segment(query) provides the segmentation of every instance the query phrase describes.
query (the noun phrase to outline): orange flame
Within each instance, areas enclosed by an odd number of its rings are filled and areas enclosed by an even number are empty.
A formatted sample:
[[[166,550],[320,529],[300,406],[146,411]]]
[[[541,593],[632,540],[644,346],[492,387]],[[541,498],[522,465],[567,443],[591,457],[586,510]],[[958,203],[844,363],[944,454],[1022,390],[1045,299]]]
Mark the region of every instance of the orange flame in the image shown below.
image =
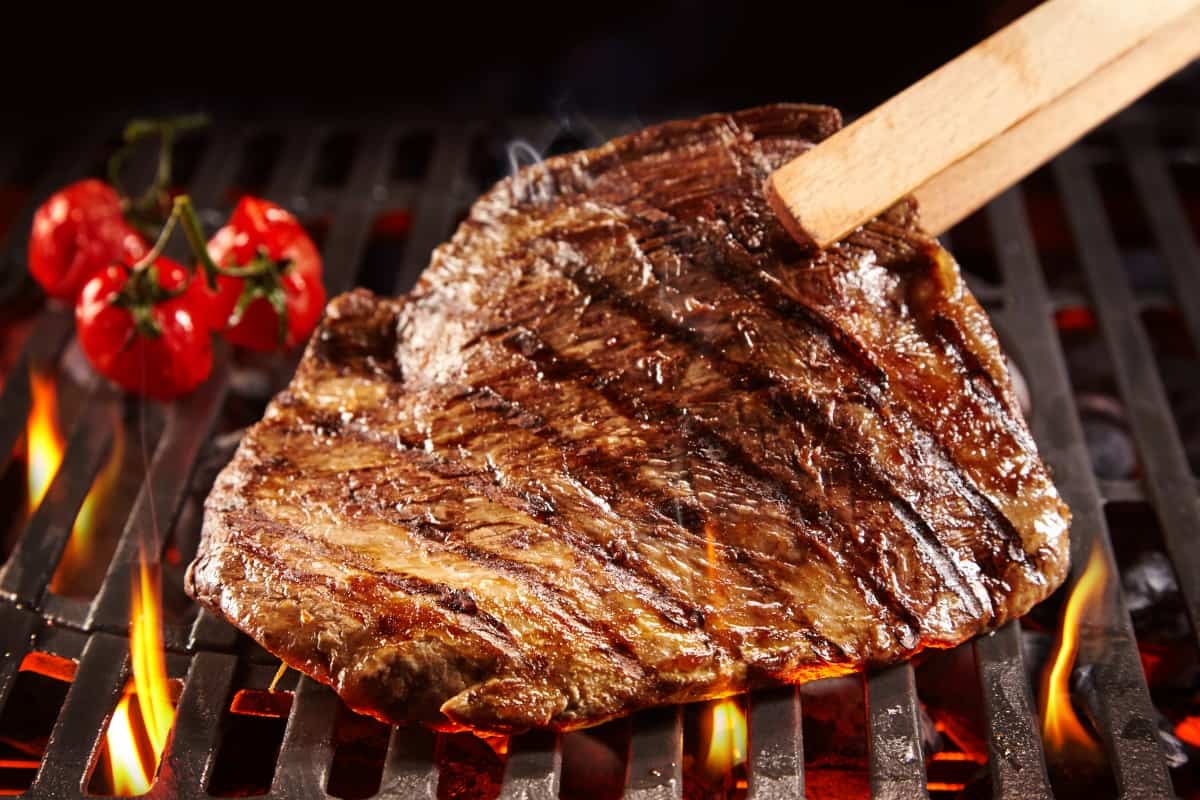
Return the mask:
[[[1059,753],[1072,749],[1086,756],[1100,756],[1100,748],[1076,714],[1071,702],[1069,679],[1075,663],[1078,649],[1080,622],[1084,612],[1102,602],[1107,573],[1107,568],[1102,549],[1098,543],[1093,546],[1085,571],[1071,592],[1065,609],[1054,656],[1042,675],[1041,700],[1043,716],[1042,734],[1048,751]]]
[[[91,566],[99,513],[108,498],[112,493],[120,476],[125,454],[125,433],[118,413],[113,413],[113,438],[107,461],[98,474],[77,514],[66,548],[51,582],[51,590],[58,593],[62,592],[80,572]]]
[[[37,370],[30,370],[31,407],[27,422],[26,438],[27,456],[27,508],[30,515],[36,510],[44,496],[63,459],[64,446],[57,420],[57,394],[53,376]]]
[[[114,795],[129,796],[138,796],[144,794],[149,790],[150,784],[137,744],[131,709],[132,694],[127,692],[118,705],[109,726],[106,736],[108,767],[111,789]]]
[[[706,771],[710,777],[719,780],[727,779],[736,767],[745,763],[747,750],[747,722],[738,701],[733,698],[726,698],[710,705],[709,741],[704,763]],[[715,521],[709,520],[704,525],[706,544],[706,573],[710,606],[718,613],[725,607],[726,599],[724,588],[718,577],[721,557],[717,547],[718,529]]]
[[[143,558],[133,588],[131,603],[131,652],[134,692],[127,692],[118,706],[106,735],[111,785],[116,794],[140,795],[148,791],[152,784],[173,723],[174,709],[166,670],[160,611],[161,601],[158,582],[152,575]],[[152,752],[152,759],[144,757],[138,746],[139,731],[144,734]],[[135,697],[139,714],[136,720],[131,711]]]
[[[719,777],[727,775],[736,767],[745,763],[747,751],[747,725],[745,716],[737,701],[731,697],[716,702],[711,707],[711,731],[705,761],[705,769],[711,777]]]

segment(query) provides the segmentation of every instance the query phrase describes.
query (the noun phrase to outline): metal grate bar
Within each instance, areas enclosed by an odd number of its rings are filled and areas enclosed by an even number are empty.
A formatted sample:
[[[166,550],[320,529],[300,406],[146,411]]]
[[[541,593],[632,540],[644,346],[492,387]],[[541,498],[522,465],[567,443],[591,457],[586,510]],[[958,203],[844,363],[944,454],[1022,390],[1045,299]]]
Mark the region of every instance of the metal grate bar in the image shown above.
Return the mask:
[[[919,723],[915,679],[911,664],[907,662],[889,667],[864,679],[868,712],[870,779],[872,798],[876,800],[914,800],[928,797]]]
[[[535,731],[510,739],[509,750],[502,787],[499,796],[501,800],[554,800],[558,797],[561,772],[561,756],[560,737],[552,731]]]
[[[331,737],[334,719],[338,706],[338,698],[331,690],[307,677],[302,677],[297,687],[292,708],[278,756],[276,772],[271,791],[273,797],[284,798],[312,796],[325,787],[327,775],[333,752]]]
[[[4,708],[23,659],[29,649],[40,620],[37,615],[9,604],[5,604],[0,607],[0,652],[4,656],[0,663],[0,709]]]
[[[179,700],[171,739],[164,753],[154,793],[165,798],[203,793],[217,741],[217,733],[223,712],[227,705],[237,661],[234,656],[214,653],[198,653],[193,659]]]
[[[427,265],[433,249],[445,240],[457,209],[455,205],[456,189],[465,178],[469,137],[467,131],[456,127],[439,130],[434,151],[416,209],[412,227],[405,250],[403,266],[398,271],[394,288],[397,294],[409,291]]]
[[[324,278],[330,297],[351,289],[359,270],[367,237],[372,221],[372,214],[386,193],[384,179],[388,172],[392,150],[392,129],[385,127],[372,130],[357,155],[350,176],[344,189],[336,218],[327,238],[322,255],[325,269]]]
[[[196,207],[201,210],[223,204],[222,192],[232,183],[241,162],[243,138],[241,130],[234,131],[227,127],[222,127],[216,131],[206,148],[204,155],[196,170],[196,177],[189,189],[189,193]]]
[[[1195,477],[1158,446],[1164,441],[1182,454],[1138,314],[1138,301],[1128,289],[1086,164],[1078,155],[1057,167],[1092,294],[1127,398],[1141,400],[1130,404],[1139,445],[1152,468],[1146,483],[1168,533],[1185,552],[1173,556],[1195,619],[1200,553],[1189,539],[1200,526]],[[1005,276],[1003,287],[986,288],[989,298],[1004,292],[1004,316],[1017,335],[1010,342],[1034,389],[1033,430],[1076,517],[1072,563],[1081,564],[1092,536],[1107,544],[1102,498],[1117,484],[1099,484],[1092,476],[1032,239],[1015,190],[992,204],[988,211]],[[214,376],[202,390],[168,409],[167,426],[86,624],[99,630],[123,633],[127,627],[129,566],[137,561],[137,541],[150,530],[159,542],[178,514],[200,449],[209,436],[227,392],[223,349]],[[301,212],[311,200],[334,215],[324,248],[331,294],[348,287],[355,279],[375,211],[383,205],[394,130],[369,129],[343,188],[310,193],[309,184],[323,138],[322,128],[289,129],[266,195]],[[1095,656],[1092,706],[1124,796],[1170,797],[1169,782],[1127,612],[1117,597],[1112,627],[1089,632],[1083,660]],[[1036,709],[1022,661],[1019,625],[1014,622],[973,644],[986,716],[993,794],[999,800],[1050,800]],[[99,632],[88,639],[78,676],[57,724],[43,771],[27,797],[78,796],[103,722],[123,688],[127,639]],[[177,729],[151,796],[202,796],[238,655],[202,652],[194,657],[180,702]],[[905,663],[872,676],[866,683],[871,739],[871,785],[875,798],[927,797],[913,669]],[[1122,134],[1134,181],[1173,276],[1193,337],[1200,331],[1200,280],[1196,241],[1179,206],[1162,155],[1142,139]],[[795,688],[755,693],[749,699],[749,798],[804,797],[801,708]],[[415,190],[414,221],[395,288],[407,290],[449,228],[466,184],[467,129],[441,130],[425,178]],[[324,797],[337,699],[321,685],[302,678],[279,757],[272,797]],[[634,719],[626,790],[633,799],[682,797],[682,708],[641,713]],[[7,460],[28,416],[28,363],[56,358],[71,335],[70,312],[44,311],[0,398],[0,459]],[[393,729],[378,797],[437,797],[436,735],[421,727]],[[560,738],[546,733],[512,738],[501,797],[557,797],[561,772]],[[240,162],[246,130],[216,129],[196,171],[192,194],[200,207],[219,203]],[[0,702],[4,699],[40,618],[13,606],[0,607]],[[11,563],[35,562],[36,574],[13,566],[15,586],[44,587],[57,557],[42,563],[19,551],[32,530],[50,530],[37,547],[61,548],[70,526],[64,504],[51,526],[31,524]],[[235,629],[202,610],[186,642],[189,648],[231,650],[238,644]],[[73,434],[63,471],[82,469],[79,455],[104,437],[101,424]],[[1143,398],[1146,375],[1157,394]],[[1122,483],[1122,491],[1140,491],[1136,484]],[[168,647],[182,634],[168,630]]]
[[[272,178],[266,190],[266,197],[288,209],[293,210],[298,214],[307,208],[307,199],[302,195],[309,183],[320,148],[321,140],[318,135],[319,129],[312,126],[299,126],[299,130],[288,134],[278,160],[274,166]]]
[[[1010,190],[987,207],[993,242],[1009,294],[1006,310],[1011,327],[1025,334],[1012,342],[1017,357],[1034,392],[1031,425],[1043,456],[1053,471],[1055,482],[1073,513],[1071,551],[1073,565],[1085,564],[1095,537],[1104,545],[1111,586],[1117,571],[1107,540],[1107,526],[1078,417],[1064,359],[1052,321],[1049,297],[1018,189]],[[1142,772],[1141,798],[1167,798],[1172,796],[1164,758],[1154,738],[1154,711],[1140,666],[1128,613],[1118,592],[1109,591],[1114,631],[1102,640],[1100,657],[1119,665],[1122,672],[1103,671],[1103,696],[1098,699],[1105,722],[1118,722],[1118,727],[1104,726],[1103,734],[1113,762],[1124,764],[1125,775]],[[1124,791],[1137,784],[1121,784]]]
[[[42,312],[37,318],[20,355],[6,378],[0,398],[0,467],[1,471],[7,466],[17,442],[25,429],[31,404],[29,373],[32,367],[54,361],[67,343],[74,329],[74,314],[68,309],[55,307]]]
[[[1099,479],[1100,491],[1106,502],[1128,502],[1133,503],[1146,501],[1146,494],[1140,481],[1121,479]],[[1200,485],[1196,489],[1200,495]]]
[[[210,435],[227,389],[228,371],[224,347],[215,347],[213,373],[198,389],[170,406],[164,432],[126,522],[103,582],[92,604],[86,624],[87,628],[123,633],[128,629],[131,568],[140,562],[140,548],[149,545],[149,554],[157,556],[183,502],[201,447]],[[183,643],[172,641],[173,631],[165,631],[168,647],[182,648]]]
[[[63,798],[80,796],[88,776],[97,741],[126,684],[128,642],[125,638],[104,634],[92,635],[83,651],[76,677],[67,693],[62,709],[51,733],[42,765],[25,798]]]
[[[1200,249],[1179,200],[1164,157],[1151,138],[1151,131],[1143,126],[1122,126],[1119,130],[1119,139],[1134,186],[1147,217],[1154,236],[1164,256],[1175,291],[1172,299],[1181,307],[1195,346],[1200,347]]]
[[[682,708],[677,706],[649,710],[635,715],[632,719],[633,732],[631,738],[626,790],[628,800],[677,800],[682,797],[683,784],[682,773]]]
[[[1011,622],[994,632],[974,640],[974,649],[987,729],[989,764],[992,781],[993,797],[997,800],[1051,800],[1052,796],[1046,769],[1038,726],[1039,716],[1027,678],[1021,648],[1019,623]]]
[[[198,609],[196,619],[191,628],[186,646],[189,651],[206,650],[231,650],[236,647],[239,636],[238,631],[208,608],[203,606]]]
[[[187,649],[192,651],[201,650],[231,650],[236,646],[239,636],[239,632],[207,607],[200,607],[188,637]]]
[[[64,457],[45,495],[19,539],[13,552],[0,574],[0,595],[36,607],[45,593],[72,532],[75,518],[86,497],[110,447],[113,433],[109,419],[110,403],[104,401],[108,392],[98,388],[88,394],[83,419],[77,422],[66,449]]]
[[[801,711],[801,702],[798,687],[784,687],[777,689],[760,691],[749,695],[748,744],[750,751],[748,800],[779,800],[804,797],[804,764]]]
[[[1107,221],[1093,174],[1077,153],[1067,153],[1056,162],[1055,169],[1091,296],[1130,419],[1147,479],[1147,489],[1161,522],[1164,542],[1172,561],[1193,625],[1193,634],[1200,643],[1200,546],[1195,537],[1200,527],[1200,506],[1196,501],[1195,484],[1156,365],[1154,354],[1138,315],[1119,256],[1119,249]]]
[[[414,725],[407,727],[395,727],[391,733],[378,796],[379,800],[434,800],[437,794],[438,769],[435,761],[437,734],[421,725]]]

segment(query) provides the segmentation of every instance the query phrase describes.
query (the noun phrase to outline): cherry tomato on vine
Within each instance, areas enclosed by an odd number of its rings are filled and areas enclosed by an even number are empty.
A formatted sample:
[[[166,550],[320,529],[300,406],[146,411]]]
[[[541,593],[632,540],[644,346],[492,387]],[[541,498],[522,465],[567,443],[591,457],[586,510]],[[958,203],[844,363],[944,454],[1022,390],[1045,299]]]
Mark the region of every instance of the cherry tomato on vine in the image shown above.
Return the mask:
[[[123,264],[112,264],[93,277],[83,288],[76,305],[76,326],[81,347],[96,370],[126,390],[160,400],[169,400],[192,390],[208,376],[212,368],[212,345],[204,310],[196,293],[189,290],[189,280],[195,280],[184,267],[161,256],[150,266],[135,270]]]
[[[74,300],[85,283],[93,276],[115,262],[133,263],[146,254],[148,248],[142,237],[125,219],[119,195],[112,186],[96,179],[85,179],[72,184],[51,195],[35,212],[28,247],[29,268],[33,276],[50,296],[65,300]]]
[[[217,274],[217,291],[204,287],[210,298],[210,325],[235,345],[263,351],[292,348],[306,340],[323,314],[326,294],[322,279],[322,262],[317,248],[297,219],[282,207],[263,199],[247,196],[239,202],[226,225],[216,232],[207,245],[209,256],[220,267],[237,275]]]

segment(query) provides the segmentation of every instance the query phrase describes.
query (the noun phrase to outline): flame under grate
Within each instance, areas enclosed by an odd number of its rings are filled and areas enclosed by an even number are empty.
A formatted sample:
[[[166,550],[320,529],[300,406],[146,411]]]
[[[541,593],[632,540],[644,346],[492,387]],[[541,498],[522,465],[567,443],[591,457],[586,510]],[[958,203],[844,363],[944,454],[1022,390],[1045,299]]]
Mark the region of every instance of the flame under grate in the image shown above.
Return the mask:
[[[1031,427],[1075,516],[1072,560],[1080,569],[1096,544],[1110,584],[1119,580],[1105,509],[1114,502],[1150,504],[1191,625],[1185,646],[1195,650],[1200,607],[1200,508],[1182,412],[1164,379],[1144,311],[1169,305],[1195,346],[1200,346],[1200,186],[1189,200],[1180,173],[1200,162],[1200,117],[1192,110],[1162,116],[1137,107],[1026,184],[1005,194],[950,238],[973,285],[1029,385]],[[172,614],[170,575],[165,571],[167,672],[182,683],[173,729],[150,797],[244,795],[243,775],[227,772],[228,752],[275,766],[255,779],[269,798],[322,798],[329,792],[396,798],[451,796],[452,779],[491,781],[501,797],[551,798],[576,792],[668,799],[701,791],[685,774],[695,755],[685,751],[686,710],[654,709],[596,736],[616,743],[602,751],[577,736],[526,735],[473,755],[469,745],[419,729],[376,731],[340,724],[338,700],[329,690],[303,678],[290,693],[265,692],[274,662],[222,622],[181,602]],[[0,726],[24,692],[29,663],[66,691],[39,753],[12,759],[28,798],[83,798],[108,719],[127,687],[131,574],[147,531],[163,531],[164,571],[189,559],[198,525],[190,505],[204,454],[233,417],[254,418],[245,396],[265,397],[287,377],[288,364],[275,365],[266,386],[255,384],[221,348],[213,375],[201,389],[168,408],[136,410],[149,458],[94,594],[75,597],[52,586],[78,513],[118,446],[112,413],[122,402],[97,382],[85,383],[76,422],[62,433],[62,466],[45,487],[45,499],[21,523],[0,576]],[[406,290],[484,184],[504,173],[510,157],[503,143],[521,141],[544,153],[591,143],[620,129],[529,122],[498,132],[455,125],[352,123],[321,127],[293,121],[262,127],[228,124],[209,131],[181,157],[197,205],[221,215],[242,192],[260,192],[296,210],[320,241],[331,295],[361,282],[382,293]],[[980,714],[977,732],[938,717],[912,664],[899,665],[861,680],[861,793],[875,798],[953,797],[973,781],[994,798],[1030,800],[1055,796],[1018,624],[961,648]],[[1117,791],[1128,797],[1169,798],[1176,794],[1130,616],[1113,584],[1115,603],[1105,625],[1080,639],[1080,661],[1091,665],[1088,712]],[[820,718],[821,700],[800,689],[756,693],[721,713],[744,715],[747,735],[728,744],[742,784],[721,788],[754,799],[822,796],[832,771],[813,754],[837,720]],[[23,236],[38,200],[98,164],[107,142],[99,136],[60,148],[33,170],[20,170],[23,142],[0,147],[0,185],[15,180],[22,202],[0,237],[7,275],[24,275]],[[52,307],[36,316],[0,394],[0,468],[12,459],[34,397],[30,368],[63,370],[70,357],[71,317]],[[1174,290],[1166,298],[1127,279],[1129,247],[1107,211],[1100,176],[1115,164],[1133,177],[1126,200],[1144,211],[1150,250]],[[1079,400],[1056,319],[1083,310],[1110,363],[1117,414]],[[1128,469],[1106,449],[1106,471],[1094,469],[1104,424],[1124,432]],[[603,790],[586,776],[607,752],[618,752],[618,782]],[[1048,225],[1038,180],[1050,182],[1063,231]],[[352,780],[364,751],[383,763],[365,784]],[[0,305],[22,295],[20,280],[0,286]],[[446,773],[459,762],[476,764],[478,774]],[[929,753],[930,735],[955,744]],[[1062,236],[1075,243],[1064,270]],[[970,224],[987,228],[983,238],[968,236]]]

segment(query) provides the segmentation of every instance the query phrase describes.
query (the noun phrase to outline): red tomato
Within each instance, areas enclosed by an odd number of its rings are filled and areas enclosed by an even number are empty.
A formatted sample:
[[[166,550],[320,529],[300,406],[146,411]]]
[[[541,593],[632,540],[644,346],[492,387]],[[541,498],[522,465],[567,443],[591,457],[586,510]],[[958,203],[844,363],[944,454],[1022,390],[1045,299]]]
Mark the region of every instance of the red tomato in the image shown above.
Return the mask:
[[[86,179],[70,185],[52,195],[35,212],[28,247],[29,268],[32,274],[50,296],[65,300],[74,300],[87,280],[114,262],[134,263],[149,250],[142,237],[124,218],[118,193],[110,186],[100,180]]]
[[[203,308],[197,306],[196,293],[187,290],[191,276],[184,267],[166,258],[159,258],[154,265],[137,274],[124,264],[113,264],[96,275],[84,286],[76,306],[77,332],[82,349],[96,370],[126,390],[160,400],[169,400],[192,390],[208,376],[212,368],[212,346]]]
[[[247,267],[263,256],[276,264],[287,261],[284,270],[269,264],[258,274],[245,277],[218,275],[216,293],[204,287],[211,299],[209,305],[210,325],[234,344],[261,351],[292,348],[306,340],[323,314],[326,295],[322,280],[322,262],[316,246],[295,217],[280,206],[260,198],[246,196],[238,203],[227,225],[221,228],[208,243],[209,256],[221,267]],[[286,325],[281,342],[279,318],[267,295],[280,290],[286,311]],[[240,317],[231,324],[239,301],[245,292],[249,301]]]

